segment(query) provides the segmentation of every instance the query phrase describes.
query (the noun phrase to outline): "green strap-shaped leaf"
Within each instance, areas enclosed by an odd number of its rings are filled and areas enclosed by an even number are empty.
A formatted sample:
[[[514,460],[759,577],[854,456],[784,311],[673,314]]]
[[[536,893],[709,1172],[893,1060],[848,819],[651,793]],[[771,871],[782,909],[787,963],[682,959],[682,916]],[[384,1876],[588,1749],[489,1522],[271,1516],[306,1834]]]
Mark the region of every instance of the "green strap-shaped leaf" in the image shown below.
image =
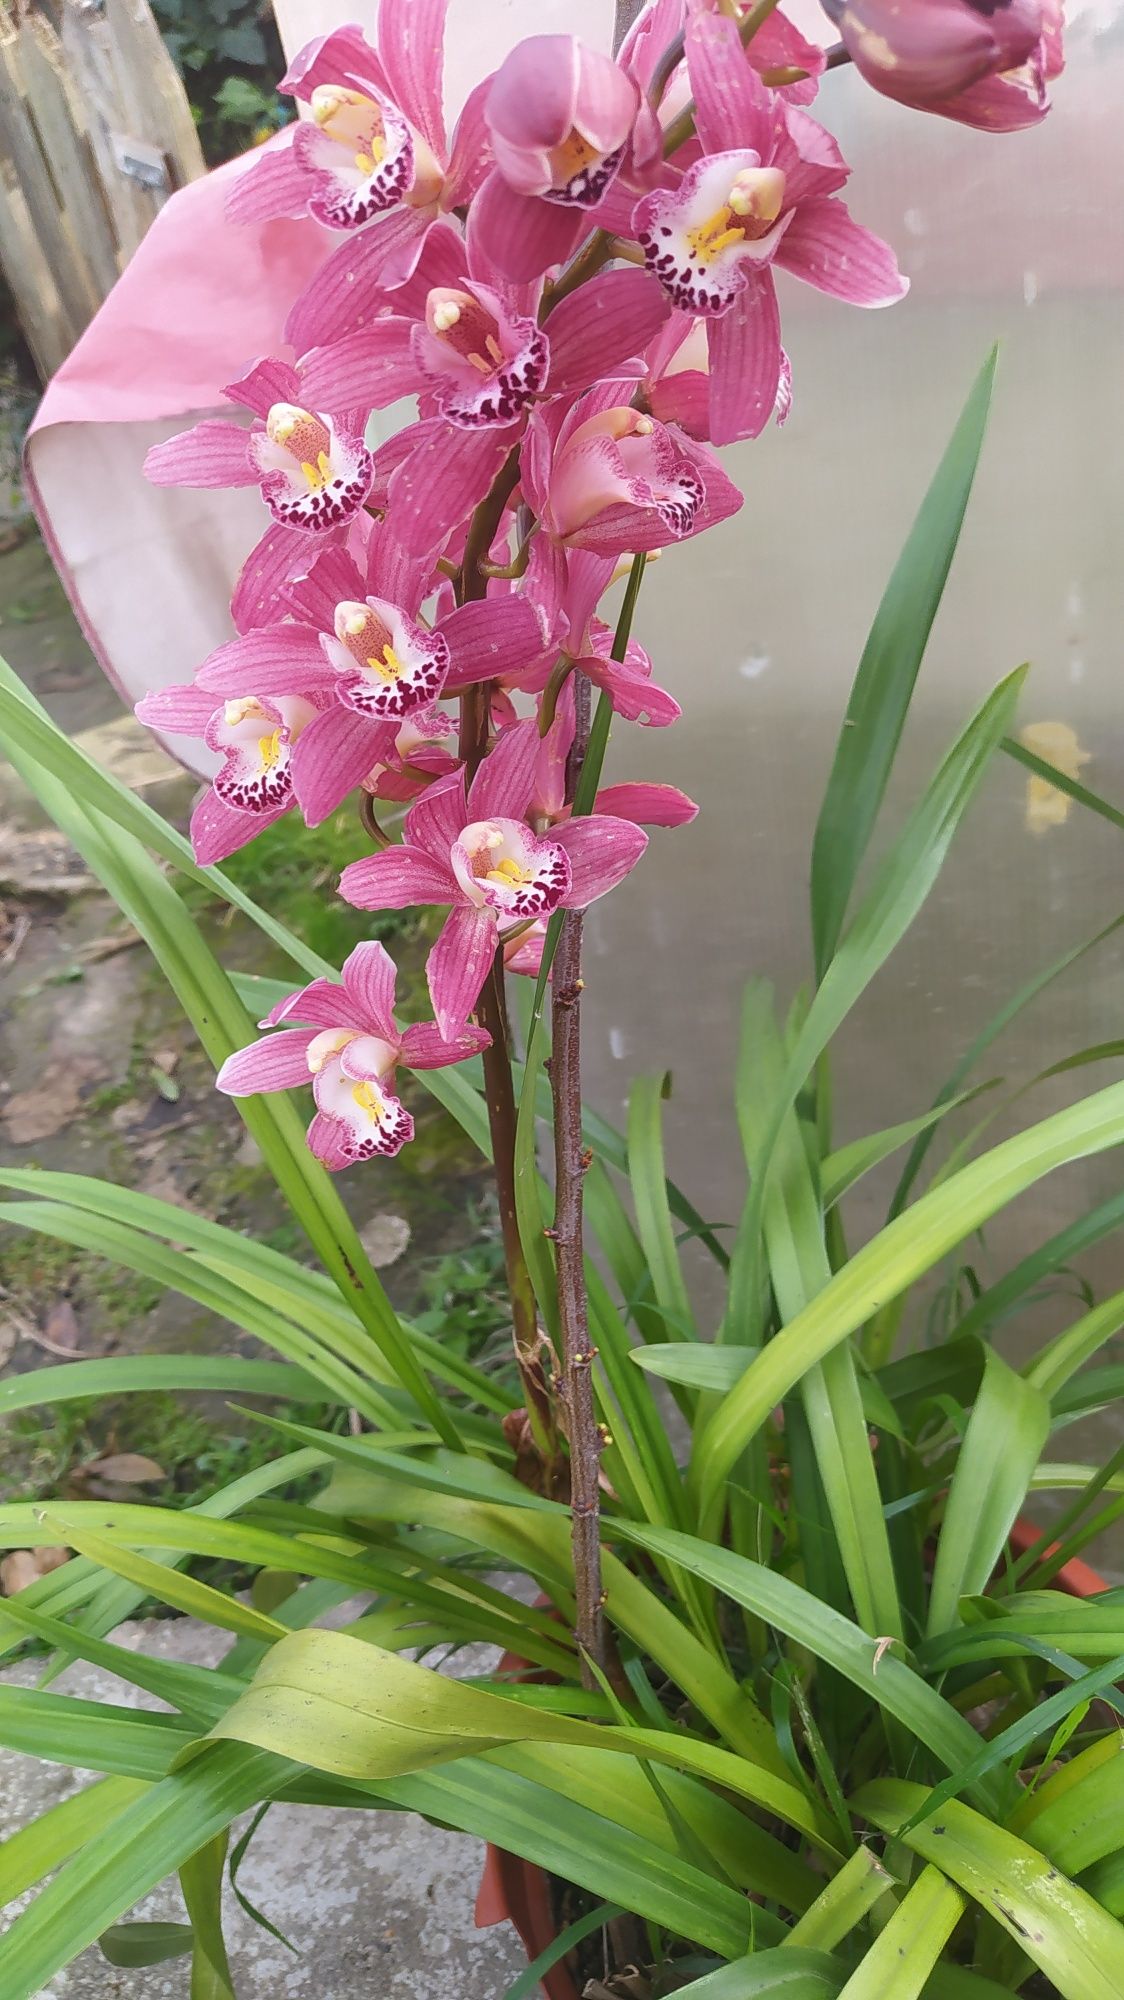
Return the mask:
[[[927,1632],[930,1637],[957,1623],[959,1598],[983,1592],[1005,1546],[1010,1530],[1024,1503],[1030,1480],[1049,1432],[1050,1411],[1045,1396],[991,1351],[958,1456],[941,1526],[931,1588]]]
[[[1065,2000],[1118,2000],[1124,1989],[1124,1928],[1040,1852],[958,1801],[949,1801],[933,1820],[925,1819],[901,1835],[905,1844],[941,1871],[996,1921],[1055,1985]],[[889,1778],[863,1786],[850,1800],[854,1811],[894,1837],[925,1800],[924,1787]]]
[[[892,1896],[893,1880],[869,1846],[860,1845],[800,1918],[792,1930],[785,1946],[831,1951],[862,1923],[866,1916],[883,1897]]]
[[[965,1908],[965,1898],[938,1869],[929,1866],[915,1879],[899,1906],[842,1989],[839,2000],[917,2000]]]
[[[180,1864],[179,1874],[181,1887],[192,1929],[193,1941],[190,2000],[236,2000],[222,1929],[222,1891],[228,1834],[225,1828]]]
[[[993,350],[976,380],[881,601],[854,682],[814,837],[811,876],[812,923],[817,975],[821,978],[836,948],[856,878],[881,805],[925,649],[954,556],[983,441],[994,382],[997,350]]]
[[[163,1963],[192,1954],[193,1932],[190,1924],[154,1921],[133,1921],[112,1926],[103,1933],[98,1941],[102,1954],[110,1965],[123,1969],[135,1969]]]

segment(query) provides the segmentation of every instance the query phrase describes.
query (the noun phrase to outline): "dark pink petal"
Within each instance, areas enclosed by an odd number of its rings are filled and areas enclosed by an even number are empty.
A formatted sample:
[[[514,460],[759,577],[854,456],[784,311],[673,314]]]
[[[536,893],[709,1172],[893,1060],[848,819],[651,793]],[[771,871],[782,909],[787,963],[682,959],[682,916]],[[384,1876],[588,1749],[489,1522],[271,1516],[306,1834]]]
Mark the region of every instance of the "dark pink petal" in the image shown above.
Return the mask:
[[[223,645],[210,654],[198,671],[197,686],[211,696],[212,708],[218,705],[218,697],[231,698],[251,693],[259,695],[299,693],[316,686],[331,686],[334,678],[314,632],[303,626],[282,624],[259,628]]]
[[[785,103],[801,105],[811,102],[817,93],[820,78],[826,66],[826,50],[821,46],[808,40],[779,10],[758,27],[749,48],[750,61],[759,73],[784,69],[802,69],[807,73],[805,80],[782,86]]]
[[[879,307],[895,302],[908,291],[908,280],[901,275],[894,252],[884,241],[854,221],[842,199],[815,196],[799,205],[776,253],[775,263],[819,290],[858,306]]]
[[[336,29],[305,44],[296,54],[277,86],[281,94],[293,94],[307,101],[316,87],[327,82],[356,88],[368,81],[385,93],[387,84],[379,58],[357,25],[351,24]]]
[[[688,72],[696,106],[696,128],[704,153],[715,153],[737,148],[750,148],[758,152],[764,162],[771,157],[777,115],[774,99],[756,74],[741,43],[736,21],[727,15],[707,12],[696,6],[690,11],[685,39]]]
[[[664,424],[676,424],[690,436],[701,441],[710,438],[710,382],[708,373],[701,370],[685,369],[675,373],[662,376],[649,385],[648,402],[653,415]]]
[[[671,724],[681,716],[681,707],[668,692],[628,665],[597,655],[590,655],[579,658],[577,665],[595,684],[609,693],[614,710],[628,720],[659,727]]]
[[[405,206],[392,210],[346,239],[320,266],[292,308],[284,329],[285,338],[299,354],[339,338],[372,319],[385,291],[409,278],[423,250],[428,222],[421,211]]]
[[[225,214],[230,221],[241,224],[260,223],[279,217],[298,217],[305,214],[312,186],[307,169],[292,147],[294,128],[288,128],[252,155],[226,195]]]
[[[342,977],[349,996],[355,1004],[354,1020],[383,1040],[394,1043],[399,1039],[394,1017],[396,970],[394,962],[380,943],[367,941],[357,945],[343,965]]]
[[[318,977],[302,988],[279,1001],[258,1026],[265,1028],[288,1022],[308,1024],[317,1029],[352,1026],[354,1021],[354,1007],[343,985],[334,980]]]
[[[378,15],[379,53],[391,98],[409,122],[423,136],[439,159],[444,158],[446,143],[442,101],[445,24],[448,0],[380,0]]]
[[[347,1129],[341,1121],[327,1116],[318,1110],[314,1115],[307,1130],[307,1139],[310,1150],[330,1172],[338,1172],[354,1163],[354,1156],[346,1143]]]
[[[545,323],[552,355],[548,389],[550,395],[578,391],[634,356],[640,355],[667,318],[671,307],[660,283],[649,271],[631,267],[602,274],[564,298]]]
[[[341,705],[334,705],[313,718],[297,739],[291,754],[291,774],[294,793],[310,828],[325,821],[392,750],[397,731],[395,724],[366,718]]]
[[[487,427],[473,433],[453,426],[436,417],[413,426],[403,440],[410,448],[389,481],[389,520],[404,549],[413,554],[427,554],[439,548],[453,529],[461,525],[489,490],[515,440],[510,430]]]
[[[463,1032],[491,966],[497,943],[497,921],[493,911],[464,906],[453,909],[427,959],[427,981],[438,1029],[443,1040],[450,1041]]]
[[[844,186],[850,175],[850,170],[833,135],[799,106],[786,104],[784,108],[784,128],[777,138],[774,161],[786,174],[785,210],[798,206],[809,197],[834,193]]]
[[[395,315],[383,317],[326,345],[315,347],[302,357],[301,374],[304,395],[312,409],[335,411],[347,409],[385,407],[400,397],[417,392],[424,379],[413,359],[411,341],[413,321]]]
[[[439,629],[450,647],[450,669],[445,685],[447,691],[488,679],[504,679],[518,674],[543,651],[545,640],[541,616],[531,597],[510,595],[466,604],[441,621]]]
[[[366,578],[344,544],[336,544],[317,554],[310,567],[285,585],[283,591],[284,604],[305,624],[327,633],[332,632],[335,608],[340,601],[363,598],[367,590]]]
[[[468,821],[463,770],[459,769],[449,777],[429,786],[406,816],[404,828],[407,843],[422,850],[443,866],[448,866],[450,850]]]
[[[308,564],[307,542],[279,524],[271,524],[245,561],[237,579],[231,602],[232,617],[240,633],[277,623],[287,608],[281,589],[298,569]]]
[[[707,332],[710,373],[710,431],[715,442],[722,443],[758,436],[768,423],[775,408],[781,369],[780,319],[775,286],[770,270],[750,270],[733,306],[725,315],[709,322]]]
[[[648,844],[647,836],[638,826],[624,820],[595,815],[573,819],[553,830],[551,838],[565,850],[570,861],[572,874],[571,888],[561,901],[568,908],[584,908],[619,884],[636,864]]]
[[[673,828],[688,824],[697,816],[699,808],[687,795],[674,786],[643,782],[625,782],[600,789],[596,796],[595,805],[597,814],[607,814],[643,825]]]
[[[468,792],[468,812],[471,823],[499,817],[523,819],[533,793],[540,742],[536,720],[528,718],[503,731],[479,767]]]
[[[162,731],[190,736],[201,736],[219,703],[217,697],[193,683],[166,687],[148,694],[136,705],[135,714],[146,726]]]
[[[1018,70],[982,79],[952,98],[925,108],[972,128],[995,133],[1019,131],[1033,127],[1044,119],[1051,107],[1041,61],[1033,61]]]
[[[196,861],[202,866],[213,865],[244,846],[289,808],[290,803],[260,812],[241,811],[222,800],[209,788],[194,808],[189,827],[189,833]]]
[[[451,153],[446,179],[444,200],[452,208],[471,202],[492,166],[490,136],[484,113],[493,82],[489,75],[469,93],[454,129]]]
[[[488,122],[513,147],[530,151],[549,149],[564,142],[573,127],[577,108],[581,49],[574,36],[558,34],[525,38],[508,55],[494,79],[488,105]]]
[[[430,1069],[442,1067],[470,1058],[490,1046],[491,1038],[486,1030],[476,1027],[468,1027],[450,1041],[444,1040],[435,1024],[418,1024],[407,1028],[402,1039],[401,1060],[406,1066],[417,1069]]]
[[[216,1088],[230,1095],[240,1097],[296,1087],[310,1082],[307,1051],[317,1029],[309,1027],[290,1029],[268,1036],[229,1056],[220,1069],[216,1078]]]
[[[340,894],[357,908],[376,910],[431,905],[446,905],[459,901],[460,893],[451,869],[420,849],[408,847],[393,847],[348,865],[341,876]]]
[[[470,209],[468,228],[469,254],[473,267],[483,270],[493,266],[518,283],[537,279],[553,265],[566,263],[590,228],[589,218],[581,209],[553,204],[535,197],[518,194],[495,169],[482,184]]]
[[[231,400],[242,404],[264,419],[276,402],[298,403],[301,396],[301,378],[293,364],[271,357],[266,357],[252,364],[243,375],[224,389],[224,394]]]
[[[177,485],[211,488],[254,485],[258,477],[248,452],[249,433],[243,426],[221,419],[208,419],[150,449],[144,461],[144,476],[155,485]]]

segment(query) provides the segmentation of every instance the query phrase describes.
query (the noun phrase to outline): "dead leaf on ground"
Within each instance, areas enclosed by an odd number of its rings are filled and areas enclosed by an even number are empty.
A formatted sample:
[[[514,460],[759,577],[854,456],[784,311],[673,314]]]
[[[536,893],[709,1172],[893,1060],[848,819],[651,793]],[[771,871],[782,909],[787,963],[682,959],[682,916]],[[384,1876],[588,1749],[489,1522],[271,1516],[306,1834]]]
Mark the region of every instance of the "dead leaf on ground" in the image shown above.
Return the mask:
[[[68,1299],[60,1298],[49,1309],[42,1330],[44,1337],[54,1350],[65,1353],[77,1351],[81,1345],[81,1336],[79,1324],[74,1308]]]
[[[47,1546],[13,1551],[0,1562],[0,1591],[5,1596],[13,1596],[52,1571],[61,1567],[70,1559],[70,1551],[64,1548]]]
[[[15,1144],[29,1144],[55,1136],[73,1122],[81,1106],[83,1089],[104,1076],[103,1066],[91,1058],[77,1057],[47,1062],[35,1089],[16,1093],[8,1101],[2,1114],[10,1141]]]
[[[121,1485],[137,1485],[161,1483],[167,1476],[164,1469],[150,1457],[135,1452],[122,1452],[105,1455],[75,1469],[72,1476],[75,1480],[95,1479],[100,1482]]]

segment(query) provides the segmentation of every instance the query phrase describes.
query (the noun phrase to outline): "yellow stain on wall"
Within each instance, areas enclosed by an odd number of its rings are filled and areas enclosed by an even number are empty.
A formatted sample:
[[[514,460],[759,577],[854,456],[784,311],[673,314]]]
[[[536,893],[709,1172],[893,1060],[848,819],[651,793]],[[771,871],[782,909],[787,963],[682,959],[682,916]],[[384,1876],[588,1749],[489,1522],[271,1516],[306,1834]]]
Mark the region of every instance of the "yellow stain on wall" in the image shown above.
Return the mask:
[[[1083,767],[1091,761],[1091,754],[1082,748],[1076,733],[1070,725],[1055,720],[1026,725],[1020,732],[1019,739],[1023,746],[1045,762],[1049,762],[1065,776],[1077,781]],[[1038,774],[1030,774],[1026,786],[1025,822],[1028,830],[1036,834],[1065,823],[1074,802],[1067,794]]]

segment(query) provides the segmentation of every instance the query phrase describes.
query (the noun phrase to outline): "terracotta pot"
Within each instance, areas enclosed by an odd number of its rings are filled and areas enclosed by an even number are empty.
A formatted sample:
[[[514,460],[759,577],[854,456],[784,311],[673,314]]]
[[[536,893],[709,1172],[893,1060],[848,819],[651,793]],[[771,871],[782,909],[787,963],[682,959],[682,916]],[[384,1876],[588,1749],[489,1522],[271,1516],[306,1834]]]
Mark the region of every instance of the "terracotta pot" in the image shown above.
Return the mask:
[[[489,1843],[475,1910],[476,1927],[484,1928],[506,1920],[513,1924],[532,1962],[557,1936],[547,1874],[542,1869]],[[1062,1566],[1051,1586],[1076,1598],[1087,1598],[1103,1592],[1110,1586],[1091,1566],[1076,1558]],[[542,1979],[542,1990],[549,2000],[582,2000],[565,1962],[560,1962]],[[1016,1521],[1009,1536],[1009,1546],[1015,1555],[1021,1555],[1040,1539],[1041,1530],[1022,1518]],[[499,1672],[517,1673],[526,1664],[507,1654],[500,1663]],[[1052,1553],[1055,1543],[1044,1553]]]

